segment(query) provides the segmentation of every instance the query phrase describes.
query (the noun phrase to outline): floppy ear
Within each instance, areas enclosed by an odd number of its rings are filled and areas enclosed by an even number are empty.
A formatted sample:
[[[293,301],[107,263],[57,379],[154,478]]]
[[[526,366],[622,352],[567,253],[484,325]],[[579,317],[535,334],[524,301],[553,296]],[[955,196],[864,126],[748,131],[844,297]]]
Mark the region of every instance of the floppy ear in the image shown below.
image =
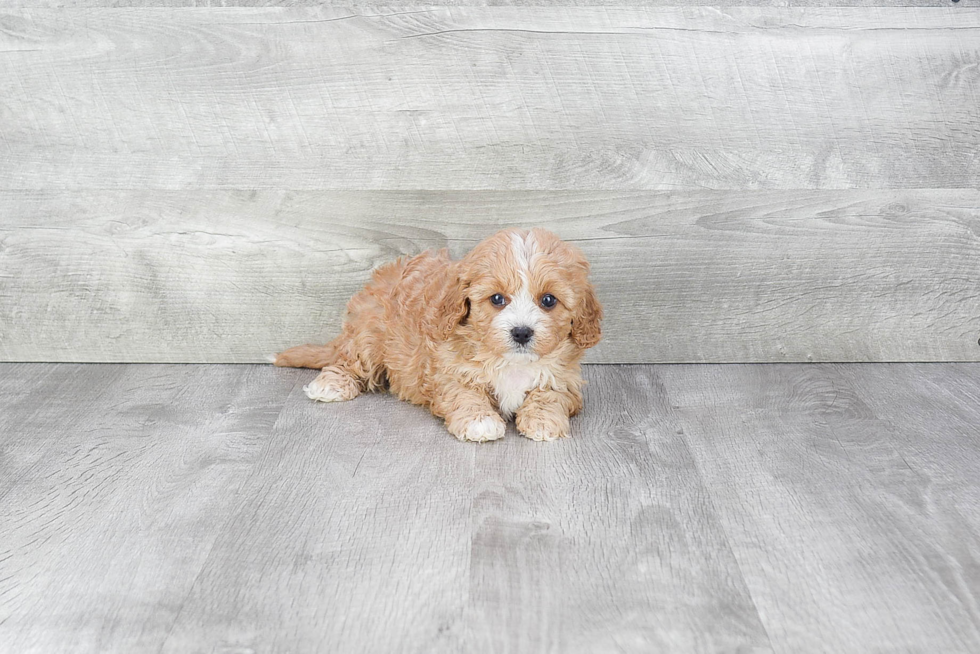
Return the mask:
[[[597,299],[593,286],[586,281],[585,294],[580,300],[572,321],[571,338],[579,347],[586,349],[594,346],[601,340],[601,331],[600,322],[603,317],[602,308]]]
[[[469,312],[469,302],[467,296],[468,286],[461,277],[458,265],[454,265],[450,269],[446,284],[439,300],[435,321],[435,335],[442,340],[448,338],[459,324],[464,321]]]

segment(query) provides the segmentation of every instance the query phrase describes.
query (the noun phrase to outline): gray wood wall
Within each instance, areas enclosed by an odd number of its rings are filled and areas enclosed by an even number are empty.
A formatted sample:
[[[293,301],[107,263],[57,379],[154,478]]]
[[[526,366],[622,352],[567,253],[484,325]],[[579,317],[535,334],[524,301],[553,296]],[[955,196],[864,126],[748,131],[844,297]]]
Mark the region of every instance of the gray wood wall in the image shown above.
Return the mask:
[[[500,227],[543,225],[578,243],[590,256],[607,314],[605,341],[589,355],[592,362],[980,360],[980,13],[974,0],[954,4],[871,1],[789,2],[789,7],[660,2],[576,7],[320,7],[308,2],[84,1],[6,3],[0,11],[0,360],[252,362],[291,344],[328,339],[337,331],[344,300],[367,280],[371,267],[399,255],[447,245],[457,255]]]

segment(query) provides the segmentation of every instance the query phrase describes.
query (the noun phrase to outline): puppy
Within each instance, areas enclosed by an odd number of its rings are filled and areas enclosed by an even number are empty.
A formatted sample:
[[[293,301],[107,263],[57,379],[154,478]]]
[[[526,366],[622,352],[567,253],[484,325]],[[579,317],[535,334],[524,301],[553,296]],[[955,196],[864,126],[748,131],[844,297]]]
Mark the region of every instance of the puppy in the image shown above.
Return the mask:
[[[324,346],[302,345],[276,355],[275,366],[322,368],[320,375],[304,389],[310,399],[327,402],[350,400],[363,392],[387,388],[401,399],[427,407],[435,416],[443,418],[450,433],[462,441],[491,441],[505,436],[505,420],[514,417],[520,434],[537,441],[549,441],[569,436],[569,418],[583,408],[580,362],[585,350],[599,343],[602,309],[588,279],[589,265],[581,251],[548,231],[507,229],[483,241],[460,261],[451,261],[446,250],[427,252],[382,266],[373,273],[372,281],[349,301],[341,335]]]

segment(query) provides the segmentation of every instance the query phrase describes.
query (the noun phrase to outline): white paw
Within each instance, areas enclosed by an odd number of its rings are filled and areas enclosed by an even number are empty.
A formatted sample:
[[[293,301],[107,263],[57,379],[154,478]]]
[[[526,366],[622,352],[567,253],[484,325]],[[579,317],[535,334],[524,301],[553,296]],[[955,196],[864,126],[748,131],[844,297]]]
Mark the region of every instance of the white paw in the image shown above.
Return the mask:
[[[505,433],[505,424],[498,416],[487,416],[486,417],[472,420],[464,424],[460,432],[457,436],[458,440],[468,441],[483,442],[495,440],[502,438]]]
[[[552,441],[568,437],[568,433],[559,431],[542,428],[543,429],[538,429],[521,432],[525,437],[533,441],[544,442]]]
[[[324,371],[308,385],[302,389],[311,400],[323,402],[334,402],[350,400],[359,395],[359,390],[354,380],[332,371]]]
[[[303,387],[303,390],[311,400],[325,402],[331,402],[342,401],[345,399],[342,395],[341,391],[328,383],[324,383],[319,380],[315,380],[308,385]]]
[[[518,431],[525,437],[535,441],[552,441],[569,437],[569,424],[568,419],[540,417],[529,418],[526,416],[518,416],[517,425]]]

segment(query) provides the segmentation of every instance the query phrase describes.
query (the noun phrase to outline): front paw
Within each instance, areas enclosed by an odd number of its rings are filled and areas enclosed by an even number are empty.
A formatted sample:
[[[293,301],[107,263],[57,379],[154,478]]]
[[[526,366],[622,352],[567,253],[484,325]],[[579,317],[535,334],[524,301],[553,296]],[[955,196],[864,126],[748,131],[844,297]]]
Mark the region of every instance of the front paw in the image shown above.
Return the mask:
[[[524,436],[535,441],[550,441],[568,437],[570,433],[569,417],[562,413],[550,410],[543,410],[532,407],[525,407],[524,411],[519,411],[515,420],[518,431]]]
[[[462,441],[485,442],[503,438],[506,427],[504,422],[498,414],[484,416],[452,421],[448,426],[450,432],[458,439]]]

